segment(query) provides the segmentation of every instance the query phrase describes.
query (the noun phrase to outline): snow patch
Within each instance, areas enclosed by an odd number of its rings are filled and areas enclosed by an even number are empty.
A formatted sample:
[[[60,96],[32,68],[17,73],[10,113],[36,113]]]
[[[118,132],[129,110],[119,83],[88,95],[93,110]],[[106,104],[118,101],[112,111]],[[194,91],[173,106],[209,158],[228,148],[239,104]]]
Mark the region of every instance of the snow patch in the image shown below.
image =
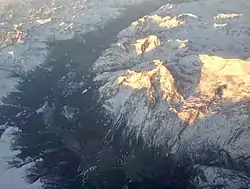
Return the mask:
[[[11,148],[12,134],[15,130],[16,129],[12,127],[8,127],[2,135],[0,139],[0,150],[1,148],[0,155],[0,188],[3,189],[10,189],[15,188],[18,186],[19,189],[38,189],[41,187],[41,183],[38,181],[30,185],[26,183],[25,178],[24,180],[25,174],[25,172],[28,167],[32,166],[32,164],[27,164],[18,169],[9,167],[8,161],[11,161],[14,156],[19,152],[15,151],[12,151]]]

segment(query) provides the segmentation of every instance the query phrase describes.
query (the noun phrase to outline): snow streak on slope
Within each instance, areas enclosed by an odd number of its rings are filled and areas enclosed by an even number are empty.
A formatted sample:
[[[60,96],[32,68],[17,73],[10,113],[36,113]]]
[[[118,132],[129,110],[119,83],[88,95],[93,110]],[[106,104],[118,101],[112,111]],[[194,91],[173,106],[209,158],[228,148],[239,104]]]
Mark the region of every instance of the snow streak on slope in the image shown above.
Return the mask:
[[[181,160],[183,154],[187,154],[188,158],[192,158],[192,165],[197,164],[207,177],[207,181],[203,183],[196,179],[202,185],[211,184],[218,185],[222,184],[227,188],[250,187],[250,178],[243,174],[249,173],[250,137],[249,129],[250,101],[250,37],[249,22],[250,16],[249,1],[245,0],[236,1],[214,0],[204,2],[184,3],[176,6],[168,5],[162,7],[156,12],[151,15],[145,16],[132,24],[118,35],[119,40],[98,59],[94,66],[94,70],[100,74],[94,79],[103,83],[100,91],[104,105],[108,112],[113,115],[115,121],[122,117],[127,120],[126,129],[143,137],[145,143],[149,145],[162,146],[168,149],[166,153],[173,153]],[[205,155],[206,150],[212,150],[217,155],[212,158]],[[222,162],[225,169],[215,168]],[[225,175],[217,180],[215,174]]]

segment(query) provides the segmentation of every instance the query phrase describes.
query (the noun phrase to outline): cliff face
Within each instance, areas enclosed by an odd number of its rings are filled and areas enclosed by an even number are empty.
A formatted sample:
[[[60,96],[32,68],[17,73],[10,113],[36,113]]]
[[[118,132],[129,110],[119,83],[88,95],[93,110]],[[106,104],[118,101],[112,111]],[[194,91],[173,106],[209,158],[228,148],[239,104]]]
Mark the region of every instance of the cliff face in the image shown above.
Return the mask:
[[[175,158],[180,164],[184,163],[183,159],[189,159],[189,165],[198,169],[202,172],[205,179],[198,176],[193,178],[193,182],[204,188],[222,185],[226,188],[250,187],[250,178],[246,175],[250,173],[250,163],[248,158],[250,154],[249,142],[250,110],[249,102],[250,94],[250,32],[249,25],[250,13],[249,2],[245,0],[236,1],[230,0],[214,0],[202,2],[184,3],[176,6],[168,5],[163,6],[157,11],[138,20],[119,33],[117,43],[113,44],[95,63],[93,70],[99,74],[94,80],[103,83],[99,90],[101,95],[101,99],[108,114],[111,114],[116,123],[114,127],[119,127],[121,118],[126,121],[126,125],[122,124],[125,139],[132,133],[141,138],[146,146],[156,146],[164,149],[166,155],[174,154]]]

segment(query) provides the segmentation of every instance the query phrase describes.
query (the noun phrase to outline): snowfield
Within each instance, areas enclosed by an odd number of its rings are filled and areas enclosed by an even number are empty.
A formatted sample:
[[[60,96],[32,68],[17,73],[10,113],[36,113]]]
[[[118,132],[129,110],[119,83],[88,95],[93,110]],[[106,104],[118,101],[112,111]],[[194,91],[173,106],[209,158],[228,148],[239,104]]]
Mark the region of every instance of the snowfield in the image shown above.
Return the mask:
[[[119,40],[98,59],[94,66],[94,71],[100,74],[94,79],[103,83],[100,89],[101,97],[108,114],[112,115],[118,126],[120,120],[126,119],[126,134],[136,133],[137,137],[142,137],[146,144],[165,147],[167,154],[175,154],[181,163],[184,153],[186,158],[191,159],[193,165],[199,167],[204,173],[206,177],[205,181],[200,178],[194,178],[203,187],[222,185],[227,189],[245,187],[250,188],[250,178],[243,173],[246,167],[249,171],[250,139],[250,107],[249,103],[250,93],[250,31],[249,27],[250,11],[250,2],[245,0],[236,1],[230,0],[213,0],[162,6],[159,10],[136,21],[127,28],[120,32],[118,36]],[[213,150],[219,156],[215,158],[206,157],[205,149]],[[216,166],[221,160],[225,161],[225,170]],[[221,177],[216,174],[225,175]]]
[[[1,151],[0,162],[0,187],[4,189],[6,189],[11,188],[9,189],[16,188],[18,185],[18,188],[23,189],[39,189],[41,185],[40,184],[39,182],[34,183],[30,185],[27,184],[24,179],[25,174],[25,170],[30,166],[32,165],[28,164],[18,169],[14,168],[10,168],[9,164],[8,166],[8,161],[11,161],[14,156],[15,156],[17,152],[11,150],[12,133],[15,129],[16,128],[9,127],[0,138],[0,147]]]

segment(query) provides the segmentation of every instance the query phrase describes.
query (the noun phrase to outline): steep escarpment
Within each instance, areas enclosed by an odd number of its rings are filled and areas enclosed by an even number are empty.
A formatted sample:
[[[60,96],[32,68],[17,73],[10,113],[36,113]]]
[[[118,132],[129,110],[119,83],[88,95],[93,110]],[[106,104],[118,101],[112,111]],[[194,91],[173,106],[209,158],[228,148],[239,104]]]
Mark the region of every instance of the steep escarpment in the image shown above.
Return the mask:
[[[227,188],[250,187],[250,163],[248,158],[250,154],[249,141],[249,123],[250,75],[250,31],[248,25],[250,15],[249,2],[242,0],[237,2],[218,0],[203,2],[185,3],[176,6],[166,5],[153,14],[145,16],[133,23],[127,28],[119,33],[117,43],[113,44],[96,62],[93,69],[98,73],[95,79],[103,85],[99,88],[101,99],[107,112],[112,115],[115,123],[114,129],[121,128],[125,140],[130,140],[130,135],[136,135],[138,140],[142,140],[145,146],[152,146],[163,148],[166,155],[174,155],[177,162],[188,165],[199,170],[204,177],[194,177],[192,181],[202,188],[209,188],[220,186]],[[125,120],[122,125],[120,120]],[[187,163],[183,159],[188,159]]]

